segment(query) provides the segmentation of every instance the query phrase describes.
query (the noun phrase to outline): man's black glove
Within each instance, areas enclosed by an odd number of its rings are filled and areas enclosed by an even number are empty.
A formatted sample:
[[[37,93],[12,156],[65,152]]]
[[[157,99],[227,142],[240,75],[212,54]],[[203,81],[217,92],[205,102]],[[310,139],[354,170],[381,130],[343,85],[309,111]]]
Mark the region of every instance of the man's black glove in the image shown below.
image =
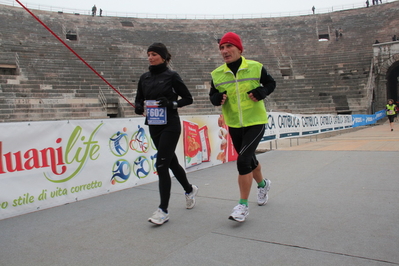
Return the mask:
[[[227,93],[227,91],[225,91],[221,93],[217,93],[213,94],[210,98],[211,102],[214,106],[220,106],[223,99],[223,95]]]
[[[161,107],[166,107],[170,109],[177,109],[178,105],[177,107],[177,102],[171,101],[170,101],[165,97],[160,97],[155,100],[158,101],[158,106]]]
[[[256,99],[260,101],[261,100],[265,99],[267,95],[267,89],[264,87],[257,87],[257,88],[252,90],[246,93],[248,94],[252,93],[252,94]]]
[[[135,106],[135,113],[138,115],[142,115],[144,113],[144,109],[141,105],[137,104]]]

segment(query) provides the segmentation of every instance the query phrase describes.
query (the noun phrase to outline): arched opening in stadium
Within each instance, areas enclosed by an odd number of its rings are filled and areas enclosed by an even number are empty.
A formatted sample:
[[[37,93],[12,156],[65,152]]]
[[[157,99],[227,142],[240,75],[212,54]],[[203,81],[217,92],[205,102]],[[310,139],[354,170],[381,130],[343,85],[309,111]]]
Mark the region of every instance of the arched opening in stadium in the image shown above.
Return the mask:
[[[395,61],[389,68],[386,75],[387,85],[387,97],[388,99],[392,99],[396,102],[399,98],[398,91],[399,93],[399,87],[398,89],[399,83],[399,61]]]

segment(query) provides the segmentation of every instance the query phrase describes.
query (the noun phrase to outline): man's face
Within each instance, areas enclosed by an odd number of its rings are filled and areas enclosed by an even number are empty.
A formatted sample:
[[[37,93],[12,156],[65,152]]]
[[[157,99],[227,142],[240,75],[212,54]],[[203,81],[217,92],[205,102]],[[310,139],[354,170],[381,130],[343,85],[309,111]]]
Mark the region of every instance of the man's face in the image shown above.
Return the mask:
[[[234,45],[229,43],[225,43],[225,44],[220,45],[220,52],[223,58],[223,59],[227,64],[230,63],[237,61],[241,56],[241,50],[240,50],[235,46]]]

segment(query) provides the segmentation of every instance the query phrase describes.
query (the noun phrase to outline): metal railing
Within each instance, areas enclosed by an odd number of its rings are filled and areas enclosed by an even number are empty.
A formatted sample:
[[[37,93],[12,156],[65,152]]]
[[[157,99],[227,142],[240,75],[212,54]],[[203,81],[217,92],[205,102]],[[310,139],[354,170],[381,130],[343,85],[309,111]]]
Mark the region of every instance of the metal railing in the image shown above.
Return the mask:
[[[118,99],[118,113],[119,117],[125,117],[125,109],[123,103],[123,102],[119,97]]]
[[[107,100],[103,91],[101,87],[99,87],[99,92],[98,97],[101,104],[104,110],[107,110]]]
[[[16,51],[15,56],[15,60],[17,69],[19,69],[20,65],[19,59],[19,55]]]
[[[19,54],[16,52],[15,54],[16,70],[16,74],[18,74],[18,75],[22,73],[22,72],[20,68]]]
[[[366,86],[365,85],[366,93],[367,106],[370,106],[372,109],[373,103],[373,96],[375,85],[374,65],[374,64],[374,56],[371,61],[368,80]]]
[[[103,11],[102,16],[121,17],[143,18],[160,19],[242,19],[259,18],[282,17],[296,16],[309,15],[313,14],[311,10],[307,10],[288,12],[263,13],[249,14],[161,14],[139,13],[123,12]],[[30,9],[74,14],[85,15],[91,15],[91,8],[86,10],[66,8],[64,7],[40,5],[31,3],[23,3],[26,7]],[[365,1],[361,1],[353,4],[349,4],[329,7],[330,8],[316,8],[316,14],[330,13],[337,11],[353,9],[365,7]],[[0,4],[21,7],[16,1],[10,0],[0,0]],[[384,0],[383,3],[388,3],[388,0]]]

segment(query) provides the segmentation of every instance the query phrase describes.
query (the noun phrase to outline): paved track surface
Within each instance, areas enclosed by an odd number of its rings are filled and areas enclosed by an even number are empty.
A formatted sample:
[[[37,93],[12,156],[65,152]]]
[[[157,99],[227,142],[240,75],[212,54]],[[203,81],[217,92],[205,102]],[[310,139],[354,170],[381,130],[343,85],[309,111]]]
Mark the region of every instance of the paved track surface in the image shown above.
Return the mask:
[[[157,182],[58,207],[0,221],[0,266],[39,266],[72,265],[76,266],[169,265],[213,265],[217,266],[232,265],[295,265],[314,266],[343,265],[376,266],[399,265],[399,125],[392,133],[386,123],[315,141],[293,141],[294,145],[281,144],[278,150],[274,150],[257,155],[265,176],[272,181],[268,205],[257,207],[255,183],[250,196],[250,213],[245,223],[238,223],[227,219],[239,199],[235,161],[189,174],[189,180],[200,188],[195,209],[185,210],[185,201],[182,189],[173,178],[170,206],[170,221],[162,226],[152,225],[146,220],[158,206],[158,195]]]

